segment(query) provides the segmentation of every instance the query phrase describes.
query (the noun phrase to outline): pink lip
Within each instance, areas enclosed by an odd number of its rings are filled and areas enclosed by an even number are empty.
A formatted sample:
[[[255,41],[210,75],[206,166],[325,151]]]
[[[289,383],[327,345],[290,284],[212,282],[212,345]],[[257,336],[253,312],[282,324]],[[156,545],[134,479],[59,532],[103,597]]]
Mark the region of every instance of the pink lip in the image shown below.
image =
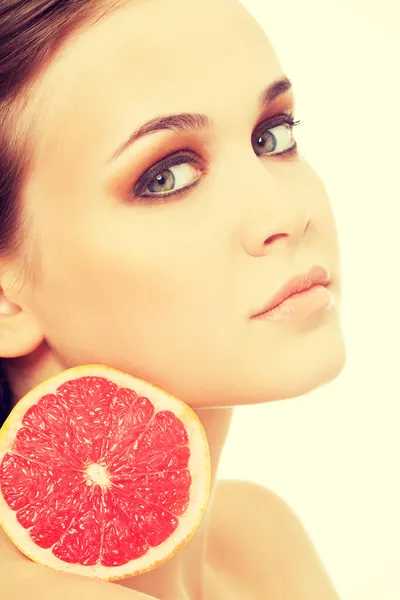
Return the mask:
[[[254,318],[267,313],[278,306],[288,298],[294,295],[305,291],[317,285],[327,286],[330,282],[330,276],[327,270],[320,266],[313,266],[308,273],[295,276],[284,285],[269,301],[258,313],[254,314],[251,318]]]

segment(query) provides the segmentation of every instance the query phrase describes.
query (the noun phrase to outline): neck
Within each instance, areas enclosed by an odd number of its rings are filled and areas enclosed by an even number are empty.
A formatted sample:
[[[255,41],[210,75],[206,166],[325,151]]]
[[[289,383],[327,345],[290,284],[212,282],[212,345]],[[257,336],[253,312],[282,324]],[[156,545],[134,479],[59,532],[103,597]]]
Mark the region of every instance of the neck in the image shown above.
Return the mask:
[[[202,600],[206,599],[205,587],[207,559],[207,539],[211,524],[212,507],[217,478],[217,473],[221,454],[227,436],[232,415],[232,409],[223,408],[221,409],[202,409],[196,410],[205,430],[210,449],[211,463],[211,492],[207,510],[199,527],[189,543],[167,562],[153,570],[138,576],[120,581],[119,584],[162,600]]]

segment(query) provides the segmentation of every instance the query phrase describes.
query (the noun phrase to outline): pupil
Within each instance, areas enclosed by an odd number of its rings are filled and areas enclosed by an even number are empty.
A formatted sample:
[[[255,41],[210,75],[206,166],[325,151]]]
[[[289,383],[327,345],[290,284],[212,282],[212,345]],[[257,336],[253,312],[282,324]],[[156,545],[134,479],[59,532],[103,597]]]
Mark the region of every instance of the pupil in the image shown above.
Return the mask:
[[[175,178],[172,172],[168,169],[162,173],[155,176],[152,183],[147,187],[151,192],[156,193],[170,191],[174,188],[175,182]]]
[[[259,148],[268,152],[273,152],[276,148],[277,145],[277,141],[274,135],[270,133],[267,133],[267,134],[263,136],[259,136],[256,141],[256,143]]]

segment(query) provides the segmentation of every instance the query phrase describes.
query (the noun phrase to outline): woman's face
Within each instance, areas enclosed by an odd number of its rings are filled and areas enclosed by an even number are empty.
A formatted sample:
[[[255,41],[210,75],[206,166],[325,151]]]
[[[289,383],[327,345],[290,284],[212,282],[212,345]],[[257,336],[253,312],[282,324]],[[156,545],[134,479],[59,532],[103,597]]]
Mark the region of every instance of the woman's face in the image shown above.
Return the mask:
[[[108,364],[144,378],[172,392],[193,406],[217,406],[253,403],[301,395],[337,375],[343,366],[344,352],[338,314],[340,288],[337,239],[328,198],[322,182],[296,150],[288,121],[294,108],[292,91],[282,84],[277,97],[261,106],[260,98],[264,89],[285,75],[262,29],[236,0],[155,0],[143,3],[133,0],[70,39],[39,80],[35,166],[25,190],[25,210],[35,243],[34,276],[26,285],[24,300],[40,325],[43,336],[66,366],[91,363]],[[307,271],[314,265],[324,266],[332,275],[331,291],[335,302],[330,307],[274,321],[251,319],[290,277]],[[149,120],[182,113],[195,113],[204,116],[177,118],[173,129],[157,129],[136,139],[115,157],[116,149]]]

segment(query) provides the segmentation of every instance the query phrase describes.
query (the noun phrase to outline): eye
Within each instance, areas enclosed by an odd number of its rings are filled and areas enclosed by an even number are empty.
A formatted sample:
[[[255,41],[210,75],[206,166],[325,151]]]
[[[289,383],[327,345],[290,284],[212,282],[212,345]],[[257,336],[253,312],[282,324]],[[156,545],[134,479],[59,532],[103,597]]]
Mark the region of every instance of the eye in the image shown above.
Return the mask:
[[[259,156],[263,154],[275,156],[294,153],[297,147],[296,141],[294,140],[293,133],[293,127],[301,123],[298,121],[294,121],[291,116],[286,115],[285,117],[281,117],[280,122],[271,126],[271,123],[268,124],[255,135],[253,139],[256,156],[257,154]]]
[[[133,188],[132,193],[137,203],[145,203],[152,199],[152,203],[165,202],[170,199],[178,199],[200,183],[203,175],[208,169],[201,165],[198,158],[191,154],[175,154],[161,161],[145,172]],[[301,121],[294,121],[291,115],[287,114],[277,117],[272,124],[270,120],[257,130],[252,139],[256,155],[280,156],[294,154],[298,148],[293,136],[293,127],[301,123]]]
[[[186,190],[194,185],[199,181],[202,172],[197,160],[193,156],[187,155],[174,155],[160,162],[146,172],[141,178],[135,187],[134,192],[135,196],[141,198],[157,198],[175,195],[182,190]]]

